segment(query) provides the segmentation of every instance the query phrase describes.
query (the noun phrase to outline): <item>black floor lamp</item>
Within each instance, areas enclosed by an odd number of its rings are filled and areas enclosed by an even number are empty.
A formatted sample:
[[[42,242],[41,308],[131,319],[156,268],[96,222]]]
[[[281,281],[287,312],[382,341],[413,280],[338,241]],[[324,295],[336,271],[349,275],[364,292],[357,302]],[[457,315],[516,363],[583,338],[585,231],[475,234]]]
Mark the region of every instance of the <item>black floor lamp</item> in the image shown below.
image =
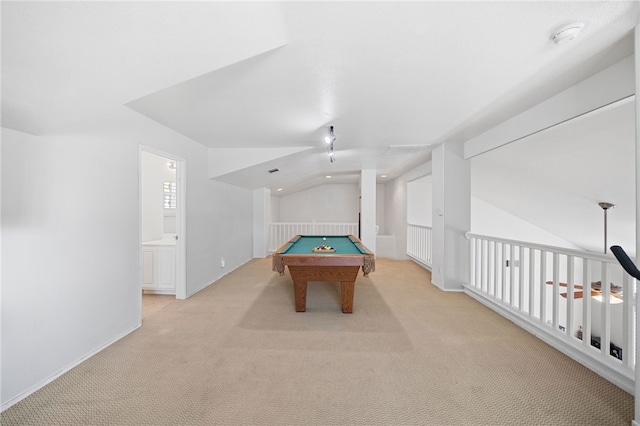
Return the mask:
[[[606,255],[607,251],[607,210],[611,208],[615,207],[615,205],[611,203],[605,202],[600,202],[599,205],[604,211],[604,252]]]

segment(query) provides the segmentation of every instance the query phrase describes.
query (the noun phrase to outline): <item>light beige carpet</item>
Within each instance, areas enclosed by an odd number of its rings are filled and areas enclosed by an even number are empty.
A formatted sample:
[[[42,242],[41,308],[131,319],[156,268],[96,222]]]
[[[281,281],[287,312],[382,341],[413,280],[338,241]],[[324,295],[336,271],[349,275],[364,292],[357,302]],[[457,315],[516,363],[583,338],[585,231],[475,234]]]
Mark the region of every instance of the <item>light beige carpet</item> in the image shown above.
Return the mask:
[[[157,311],[163,308],[168,304],[175,300],[175,295],[167,295],[149,294],[143,292],[142,297],[142,319],[143,321],[152,314]]]
[[[338,283],[309,283],[307,313],[295,313],[292,286],[288,273],[282,277],[271,271],[270,259],[254,260],[185,301],[175,300],[147,317],[139,329],[1,414],[2,425],[482,425],[629,425],[633,417],[633,397],[461,293],[443,293],[430,284],[430,273],[411,262],[377,259],[376,272],[357,279],[353,314],[341,314]]]

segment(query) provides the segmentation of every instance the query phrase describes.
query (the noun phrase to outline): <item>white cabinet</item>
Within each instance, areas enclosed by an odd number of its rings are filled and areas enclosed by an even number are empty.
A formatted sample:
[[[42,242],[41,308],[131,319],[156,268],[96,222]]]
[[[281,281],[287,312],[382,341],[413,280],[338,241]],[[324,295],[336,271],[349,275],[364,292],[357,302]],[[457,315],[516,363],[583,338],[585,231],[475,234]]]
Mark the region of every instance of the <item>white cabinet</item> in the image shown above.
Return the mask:
[[[155,245],[144,243],[142,249],[143,272],[142,277],[142,289],[146,292],[158,294],[175,294],[175,245]]]

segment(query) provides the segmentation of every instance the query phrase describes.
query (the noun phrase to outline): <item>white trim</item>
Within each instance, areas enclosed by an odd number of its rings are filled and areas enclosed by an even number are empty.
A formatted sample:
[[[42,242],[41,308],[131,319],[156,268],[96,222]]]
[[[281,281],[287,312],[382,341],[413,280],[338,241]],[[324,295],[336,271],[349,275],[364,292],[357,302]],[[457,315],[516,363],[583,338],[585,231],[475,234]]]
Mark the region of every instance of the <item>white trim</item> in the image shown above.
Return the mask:
[[[31,386],[13,398],[4,403],[0,408],[0,412],[4,411],[53,381],[59,377],[114,343],[141,327],[139,324],[119,335],[74,361],[47,378]]]
[[[177,200],[176,219],[176,228],[178,239],[176,242],[176,269],[175,273],[176,289],[176,299],[187,299],[186,264],[186,192],[186,161],[182,159],[176,161]]]
[[[2,271],[2,226],[0,226],[0,271]],[[0,170],[0,223],[2,222],[1,218],[2,206],[2,191],[1,178],[2,174]],[[2,275],[0,272],[0,312],[3,306],[2,301]],[[2,146],[2,139],[0,136],[0,165],[2,164],[1,160]],[[2,348],[2,340],[0,337],[0,354],[3,353]],[[2,363],[0,362],[0,377],[3,377],[2,372]],[[0,330],[2,330],[2,315],[0,315]],[[2,400],[1,398],[2,394],[1,383],[0,384],[0,401]],[[0,412],[4,410],[0,406]],[[0,360],[1,362],[1,355],[0,356]]]
[[[636,252],[636,258],[640,258],[640,96],[635,96],[635,170],[636,214],[635,220],[636,236],[636,242],[635,246]],[[634,418],[640,420],[640,368],[639,364],[640,360],[640,315],[636,314],[635,329],[635,383],[636,397],[634,403]],[[634,30],[634,64],[633,66],[635,78],[635,93],[637,94],[640,90],[640,15],[639,13]],[[639,307],[640,294],[636,293],[635,307]],[[635,419],[632,423],[638,424]]]
[[[597,107],[583,112],[578,113],[575,115],[551,124],[546,127],[535,130],[531,130],[530,133],[524,134],[516,137],[511,140],[505,141],[501,145],[493,147],[484,151],[475,153],[469,156],[464,156],[467,160],[488,152],[498,149],[507,145],[524,139],[539,133],[545,132],[551,129],[564,126],[571,123],[575,120],[588,118],[595,114],[599,114],[633,101],[636,96],[633,94],[628,94]]]
[[[175,297],[175,291],[173,290],[163,290],[159,289],[151,290],[143,289],[142,292],[144,294],[164,295],[174,295]]]
[[[138,273],[137,282],[140,289],[142,288],[143,278],[143,272],[144,268],[143,264],[142,241],[142,189],[143,185],[142,166],[142,154],[143,148],[140,144],[138,152]],[[138,304],[137,302],[138,308],[137,317],[138,327],[142,326],[142,291],[137,291]]]

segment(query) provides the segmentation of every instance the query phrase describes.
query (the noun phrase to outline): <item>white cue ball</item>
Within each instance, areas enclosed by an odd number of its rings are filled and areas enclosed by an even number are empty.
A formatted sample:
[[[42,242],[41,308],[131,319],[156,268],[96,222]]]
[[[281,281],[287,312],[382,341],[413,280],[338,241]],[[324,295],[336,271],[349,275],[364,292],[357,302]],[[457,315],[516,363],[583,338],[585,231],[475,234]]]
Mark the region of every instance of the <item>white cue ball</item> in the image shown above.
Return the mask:
[[[323,241],[326,241],[326,237],[323,237]]]

